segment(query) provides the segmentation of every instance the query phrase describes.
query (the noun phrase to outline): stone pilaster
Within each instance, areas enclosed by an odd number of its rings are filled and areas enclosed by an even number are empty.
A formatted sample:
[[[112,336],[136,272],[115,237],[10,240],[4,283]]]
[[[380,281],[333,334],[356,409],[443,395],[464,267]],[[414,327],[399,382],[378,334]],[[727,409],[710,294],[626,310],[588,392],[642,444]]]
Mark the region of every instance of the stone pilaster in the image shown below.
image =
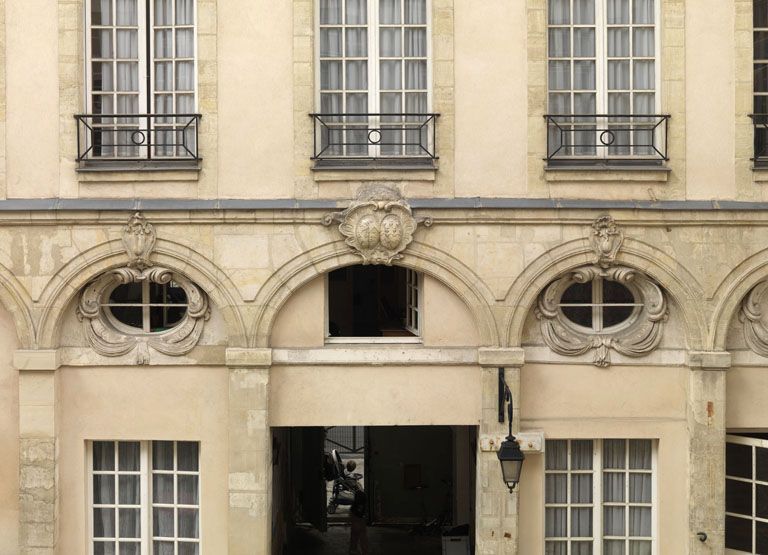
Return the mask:
[[[505,436],[508,432],[508,422],[500,423],[498,418],[499,396],[499,367],[504,368],[505,380],[511,392],[514,406],[513,433],[519,431],[520,369],[523,363],[523,349],[481,349],[479,355],[480,363],[483,367],[482,372],[483,395],[482,402],[482,419],[480,427],[481,440],[478,444],[476,494],[476,555],[513,555],[518,553],[518,492],[510,493],[502,478],[501,468],[496,451],[498,447],[491,449],[485,448],[483,438]]]
[[[730,366],[730,354],[725,352],[690,352],[689,357],[689,374],[687,410],[689,453],[689,554],[712,554],[724,552],[725,487],[725,431],[726,371]],[[698,532],[704,532],[708,538],[703,543],[698,536]]]
[[[19,552],[23,555],[51,555],[55,553],[57,532],[56,528],[57,504],[56,386],[59,361],[57,351],[17,351],[14,355],[14,365],[19,371],[19,426],[20,439],[19,490],[20,523]]]
[[[229,500],[229,524],[228,537],[229,555],[266,555],[270,554],[271,518],[271,437],[268,420],[269,367],[271,363],[271,349],[227,349],[227,362],[229,369],[229,466],[228,478]]]

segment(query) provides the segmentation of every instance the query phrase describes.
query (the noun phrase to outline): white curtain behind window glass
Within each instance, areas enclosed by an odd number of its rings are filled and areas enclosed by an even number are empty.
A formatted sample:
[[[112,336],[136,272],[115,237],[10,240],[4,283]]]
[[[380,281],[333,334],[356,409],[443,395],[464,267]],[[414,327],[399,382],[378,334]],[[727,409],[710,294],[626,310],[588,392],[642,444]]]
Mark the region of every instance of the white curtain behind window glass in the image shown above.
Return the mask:
[[[119,26],[132,26],[137,25],[138,19],[137,4],[137,0],[117,0],[116,5],[116,24]]]
[[[379,22],[382,24],[400,24],[401,8],[401,0],[380,0],[379,5]]]
[[[176,0],[176,25],[192,25],[194,21],[194,0]]]
[[[570,0],[549,0],[549,7],[548,11],[549,15],[549,24],[568,24],[570,21]]]
[[[346,24],[363,24],[367,23],[367,4],[366,0],[346,0]]]
[[[579,24],[590,25],[595,23],[595,0],[574,0],[573,7],[573,20],[574,24]]]
[[[655,19],[654,7],[655,9],[654,0],[634,0],[633,5],[633,22],[636,24],[653,24]]]

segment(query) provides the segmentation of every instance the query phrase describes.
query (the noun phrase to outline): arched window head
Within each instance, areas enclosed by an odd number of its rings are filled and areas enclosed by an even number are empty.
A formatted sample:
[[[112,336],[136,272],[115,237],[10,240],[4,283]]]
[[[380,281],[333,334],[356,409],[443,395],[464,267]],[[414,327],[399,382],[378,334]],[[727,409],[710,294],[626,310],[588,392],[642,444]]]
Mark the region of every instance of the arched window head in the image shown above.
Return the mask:
[[[105,273],[83,289],[77,311],[78,318],[84,323],[85,333],[92,347],[100,354],[107,356],[122,356],[136,349],[137,363],[148,363],[150,348],[168,355],[182,355],[188,353],[197,343],[209,314],[208,298],[198,286],[182,275],[165,268],[153,267],[142,270],[134,267],[124,267]]]
[[[660,287],[641,273],[631,268],[617,266],[606,269],[596,266],[587,266],[571,272],[556,280],[546,287],[539,298],[536,314],[540,321],[544,340],[553,351],[566,356],[577,356],[594,349],[594,363],[602,367],[610,365],[609,350],[613,349],[622,354],[634,357],[643,356],[657,347],[661,337],[661,326],[668,316],[665,297]]]

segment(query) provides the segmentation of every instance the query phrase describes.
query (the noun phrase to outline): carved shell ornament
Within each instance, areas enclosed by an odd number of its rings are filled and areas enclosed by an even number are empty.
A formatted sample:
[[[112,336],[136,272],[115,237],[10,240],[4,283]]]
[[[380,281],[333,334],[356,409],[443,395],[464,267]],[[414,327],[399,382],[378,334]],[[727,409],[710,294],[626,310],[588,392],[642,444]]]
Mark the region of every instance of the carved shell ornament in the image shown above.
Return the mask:
[[[395,189],[383,186],[363,187],[357,197],[346,210],[329,214],[324,217],[323,224],[329,226],[335,221],[340,222],[339,231],[346,238],[345,242],[361,256],[363,265],[378,264],[391,265],[393,261],[403,258],[401,253],[411,242],[418,223],[424,223],[428,228],[432,223],[431,219],[418,220],[413,217],[411,209]]]
[[[616,257],[623,241],[623,234],[610,216],[603,216],[594,222],[590,239],[596,258],[596,264],[582,267],[572,271],[548,285],[540,295],[535,313],[540,322],[544,342],[556,353],[566,356],[578,356],[593,351],[593,364],[599,367],[610,366],[610,352],[615,351],[628,357],[641,357],[655,350],[661,341],[664,323],[668,318],[668,309],[665,296],[661,288],[644,274],[632,268],[616,264]],[[575,284],[591,284],[590,292],[599,280],[601,289],[606,282],[614,282],[621,285],[634,301],[625,304],[621,320],[605,326],[596,327],[592,319],[597,308],[601,323],[606,306],[593,306],[602,304],[604,299],[593,299],[584,303],[592,313],[589,326],[581,325],[567,316],[564,310],[563,296]]]
[[[124,230],[123,241],[129,261],[127,265],[107,272],[90,283],[81,294],[76,313],[83,325],[86,338],[94,350],[101,355],[115,357],[136,352],[136,364],[149,364],[151,349],[173,357],[186,354],[197,344],[210,313],[207,295],[193,282],[170,269],[153,265],[149,258],[155,243],[155,233],[152,225],[139,214],[134,214]],[[186,309],[180,319],[164,330],[147,332],[142,329],[129,326],[118,320],[107,305],[112,292],[119,287],[133,283],[148,284],[170,284],[182,290],[186,299],[184,303],[176,306]]]

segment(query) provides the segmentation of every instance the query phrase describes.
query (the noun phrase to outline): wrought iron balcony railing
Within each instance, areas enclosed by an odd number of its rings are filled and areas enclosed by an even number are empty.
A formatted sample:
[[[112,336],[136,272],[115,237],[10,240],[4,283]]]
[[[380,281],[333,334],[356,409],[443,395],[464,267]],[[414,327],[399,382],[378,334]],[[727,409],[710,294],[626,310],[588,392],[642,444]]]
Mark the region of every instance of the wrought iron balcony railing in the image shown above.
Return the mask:
[[[755,166],[759,166],[764,167],[768,166],[768,114],[762,113],[756,114],[748,114],[751,120],[754,128],[754,151],[752,160]]]
[[[77,122],[78,162],[102,161],[125,162],[167,161],[199,161],[198,146],[198,138],[201,114],[79,114],[74,116]]]
[[[601,114],[579,115],[555,115],[549,114],[544,116],[547,123],[547,152],[546,161],[553,164],[632,163],[652,163],[659,164],[668,160],[667,143],[669,115],[613,115]]]
[[[348,113],[344,114],[312,113],[314,125],[313,152],[312,160],[339,160],[360,159],[377,160],[420,159],[433,160],[438,158],[436,151],[436,123],[439,113]]]

